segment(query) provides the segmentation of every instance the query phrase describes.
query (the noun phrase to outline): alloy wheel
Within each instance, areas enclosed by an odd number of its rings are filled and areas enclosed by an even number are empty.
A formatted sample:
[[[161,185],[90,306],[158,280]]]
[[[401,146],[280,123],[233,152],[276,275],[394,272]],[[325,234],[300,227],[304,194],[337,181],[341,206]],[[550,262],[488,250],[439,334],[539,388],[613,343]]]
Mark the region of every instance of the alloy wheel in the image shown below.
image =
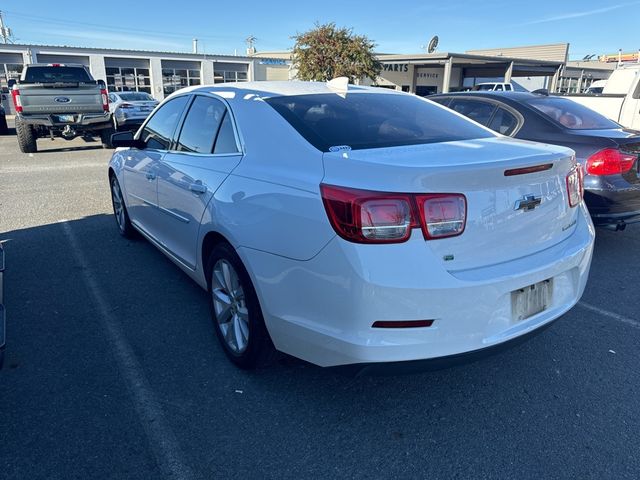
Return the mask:
[[[212,273],[211,289],[216,320],[226,344],[231,351],[237,354],[243,353],[248,346],[249,334],[249,314],[245,298],[245,294],[238,275],[231,263],[224,259],[220,259],[215,263]]]

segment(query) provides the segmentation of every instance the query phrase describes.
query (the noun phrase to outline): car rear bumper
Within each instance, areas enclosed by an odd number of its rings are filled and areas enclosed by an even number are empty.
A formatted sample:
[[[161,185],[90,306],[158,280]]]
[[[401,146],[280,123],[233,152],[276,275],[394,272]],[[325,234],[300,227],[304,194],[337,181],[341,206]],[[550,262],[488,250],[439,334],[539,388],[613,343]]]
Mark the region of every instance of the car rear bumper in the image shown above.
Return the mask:
[[[75,118],[73,122],[61,122],[57,120],[57,115],[19,115],[18,118],[24,123],[29,125],[51,127],[62,129],[69,126],[76,130],[82,129],[84,127],[90,127],[94,129],[109,128],[112,126],[110,120],[112,115],[108,112],[102,113],[93,113],[73,114]]]
[[[593,219],[594,224],[599,225],[608,225],[622,223],[632,223],[640,221],[640,183],[630,183],[620,176],[611,176],[611,178],[603,177],[598,177],[590,182],[592,185],[585,190],[585,202]]]
[[[581,205],[574,232],[559,244],[523,258],[490,266],[462,271],[447,271],[440,260],[429,254],[420,235],[413,236],[407,243],[391,245],[358,245],[335,238],[312,260],[301,262],[243,248],[238,250],[250,271],[260,299],[266,324],[277,349],[321,366],[401,362],[449,357],[494,347],[528,334],[552,322],[575,305],[584,291],[592,257],[594,230],[586,208]],[[552,299],[547,309],[522,321],[512,319],[511,292],[552,278]],[[382,321],[434,320],[429,328],[373,328],[372,323]]]

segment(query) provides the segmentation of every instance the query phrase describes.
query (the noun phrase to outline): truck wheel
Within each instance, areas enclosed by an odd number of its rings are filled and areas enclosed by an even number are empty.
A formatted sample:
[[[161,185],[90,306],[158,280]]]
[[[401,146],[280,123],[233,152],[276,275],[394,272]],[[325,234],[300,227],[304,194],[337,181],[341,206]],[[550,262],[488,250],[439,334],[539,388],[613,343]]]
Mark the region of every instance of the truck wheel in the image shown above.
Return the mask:
[[[111,135],[115,133],[115,129],[113,127],[109,127],[104,129],[100,131],[100,135],[103,148],[108,149],[114,148],[111,142]]]
[[[33,126],[23,123],[20,119],[16,118],[16,133],[20,150],[24,153],[33,153],[37,152],[37,145],[36,140],[37,138],[35,130]]]

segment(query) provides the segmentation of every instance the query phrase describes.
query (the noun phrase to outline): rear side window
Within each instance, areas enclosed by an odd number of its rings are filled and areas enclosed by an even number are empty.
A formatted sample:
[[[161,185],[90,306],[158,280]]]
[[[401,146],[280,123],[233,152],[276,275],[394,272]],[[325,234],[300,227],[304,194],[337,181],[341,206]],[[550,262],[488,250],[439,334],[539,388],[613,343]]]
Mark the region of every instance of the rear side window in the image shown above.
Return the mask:
[[[485,126],[487,126],[496,108],[494,104],[477,100],[463,99],[453,99],[450,104],[449,108]]]
[[[566,128],[576,130],[599,129],[612,129],[621,128],[618,124],[596,112],[567,98],[548,97],[532,98],[526,101],[527,104],[537,110],[550,119]]]
[[[213,152],[214,141],[222,123],[223,117],[225,116],[226,108],[223,103],[213,98],[202,96],[196,96],[188,112],[182,128],[178,142],[178,150],[192,153],[209,154]]]
[[[121,92],[120,97],[125,101],[154,101],[153,97],[147,93],[141,92]]]
[[[518,120],[515,115],[514,115],[503,108],[498,107],[493,117],[488,125],[489,128],[503,135],[511,135],[515,130],[518,124]]]
[[[68,67],[40,66],[35,67],[28,67],[26,71],[24,80],[20,83],[86,83],[93,82],[88,73],[84,68],[78,67]]]
[[[235,135],[233,129],[231,117],[227,109],[217,135],[214,150],[214,154],[222,154],[237,153],[238,149],[236,143]]]
[[[413,95],[389,93],[350,93],[345,97],[335,94],[317,94],[274,97],[266,100],[279,114],[311,144],[322,151],[328,151],[331,146],[348,146],[355,150],[465,140],[491,137],[492,134],[434,104]]]
[[[156,111],[145,126],[141,134],[140,139],[144,141],[149,149],[168,150],[170,147],[172,138],[183,111],[190,97],[182,96],[173,99],[167,102]]]

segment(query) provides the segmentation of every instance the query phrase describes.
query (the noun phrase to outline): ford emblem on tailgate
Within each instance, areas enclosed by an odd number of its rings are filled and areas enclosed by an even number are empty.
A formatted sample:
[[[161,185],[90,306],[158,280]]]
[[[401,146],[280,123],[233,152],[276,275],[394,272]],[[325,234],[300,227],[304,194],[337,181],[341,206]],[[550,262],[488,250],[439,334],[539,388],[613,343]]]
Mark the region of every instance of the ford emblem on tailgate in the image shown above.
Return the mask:
[[[59,96],[54,98],[54,101],[60,103],[67,103],[71,102],[71,99],[67,97],[61,96]]]

